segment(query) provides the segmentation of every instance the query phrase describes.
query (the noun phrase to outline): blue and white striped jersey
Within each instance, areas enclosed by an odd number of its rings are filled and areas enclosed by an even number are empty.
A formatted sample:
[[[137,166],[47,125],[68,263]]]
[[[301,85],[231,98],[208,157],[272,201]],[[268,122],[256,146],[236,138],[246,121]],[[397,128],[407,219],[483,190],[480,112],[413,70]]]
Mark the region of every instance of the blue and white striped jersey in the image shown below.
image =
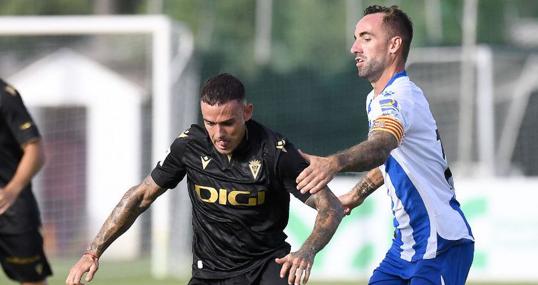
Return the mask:
[[[451,174],[446,160],[435,120],[430,110],[429,105],[421,89],[411,82],[405,71],[394,75],[380,95],[374,97],[373,89],[367,96],[367,109],[370,131],[386,131],[394,135],[400,143],[398,147],[392,151],[384,164],[379,167],[384,176],[384,182],[392,202],[392,209],[394,216],[395,236],[389,254],[407,261],[436,258],[437,254],[458,243],[474,240],[469,226],[456,199]]]

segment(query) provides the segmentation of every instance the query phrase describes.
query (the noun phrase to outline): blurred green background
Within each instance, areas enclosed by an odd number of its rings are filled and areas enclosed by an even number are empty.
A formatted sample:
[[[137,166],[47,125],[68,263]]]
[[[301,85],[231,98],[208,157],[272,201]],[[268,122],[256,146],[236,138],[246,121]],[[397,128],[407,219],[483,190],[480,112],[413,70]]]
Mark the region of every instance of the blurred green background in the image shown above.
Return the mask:
[[[353,58],[349,51],[353,36],[354,24],[361,14],[361,9],[371,4],[398,5],[409,14],[414,23],[415,33],[413,47],[442,46],[460,46],[462,41],[463,0],[370,1],[362,0],[270,0],[272,9],[271,26],[269,41],[265,48],[265,57],[256,54],[261,35],[257,29],[257,6],[264,0],[116,0],[1,0],[0,5],[0,15],[7,16],[37,15],[140,14],[164,14],[186,25],[194,34],[196,52],[195,61],[202,80],[221,72],[228,72],[238,76],[245,83],[248,99],[255,104],[255,118],[282,133],[304,151],[319,154],[329,154],[354,144],[367,136],[367,123],[364,103],[366,94],[370,89],[368,82],[357,77]],[[518,45],[514,40],[511,28],[514,23],[525,18],[538,19],[538,0],[480,0],[478,4],[477,43],[507,50],[517,49],[526,52],[535,51],[536,47]],[[92,284],[182,284],[186,281],[170,280],[158,281],[150,278],[150,259],[144,259],[126,263],[104,262],[96,280]],[[75,260],[53,259],[55,276],[50,279],[50,284],[62,284],[69,268]],[[0,50],[13,49],[20,45],[29,48],[28,40],[22,39],[17,41],[0,39]],[[427,9],[431,3],[439,3],[438,13]],[[315,284],[363,284],[364,280],[350,283],[310,283]],[[0,284],[9,284],[4,275],[0,273]],[[146,244],[143,251],[147,256],[150,247]]]
[[[221,72],[228,72],[238,76],[245,82],[249,99],[256,105],[255,118],[287,136],[304,151],[321,154],[328,154],[350,145],[366,137],[367,127],[364,109],[364,96],[369,90],[369,84],[364,80],[357,78],[353,60],[349,50],[353,37],[354,24],[360,17],[362,9],[371,4],[398,5],[409,14],[414,22],[415,32],[413,46],[446,46],[461,45],[462,31],[463,0],[370,1],[362,0],[271,0],[272,20],[268,46],[270,55],[261,58],[256,56],[256,44],[259,34],[256,29],[256,6],[265,1],[241,0],[218,1],[214,0],[98,0],[94,1],[72,0],[2,0],[0,4],[0,15],[61,15],[94,14],[164,14],[187,25],[193,31],[196,47],[196,57],[202,80]],[[509,48],[512,44],[509,26],[517,19],[538,17],[538,0],[483,0],[478,2],[477,43]],[[427,9],[435,2],[441,6],[432,12]]]

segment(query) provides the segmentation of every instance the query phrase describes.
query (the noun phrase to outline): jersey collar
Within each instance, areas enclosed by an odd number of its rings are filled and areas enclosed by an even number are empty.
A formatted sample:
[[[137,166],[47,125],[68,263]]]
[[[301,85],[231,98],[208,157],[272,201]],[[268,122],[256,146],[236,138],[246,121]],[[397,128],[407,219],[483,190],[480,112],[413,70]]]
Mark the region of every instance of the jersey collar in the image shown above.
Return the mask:
[[[405,70],[403,70],[403,71],[395,73],[391,78],[383,89],[380,93],[380,94],[388,87],[397,79],[401,77],[407,76],[407,74]]]

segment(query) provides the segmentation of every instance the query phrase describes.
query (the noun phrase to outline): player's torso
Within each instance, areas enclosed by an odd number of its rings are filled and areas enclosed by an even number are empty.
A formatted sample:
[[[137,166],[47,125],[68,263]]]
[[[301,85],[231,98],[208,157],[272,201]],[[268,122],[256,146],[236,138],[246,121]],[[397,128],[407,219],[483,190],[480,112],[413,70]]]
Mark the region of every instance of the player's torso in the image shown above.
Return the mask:
[[[9,108],[4,104],[7,96],[19,96],[13,88],[0,80],[0,188],[2,188],[13,178],[23,154],[22,148],[12,130],[19,131],[21,126],[16,126],[10,125],[6,116],[10,116],[5,108]],[[40,219],[36,201],[31,189],[31,182],[24,187],[12,206],[4,213],[0,217],[0,233],[20,233],[36,227],[40,225]],[[11,93],[7,92],[8,89]]]
[[[269,255],[276,250],[288,247],[283,230],[287,224],[289,207],[289,193],[278,186],[279,182],[273,173],[276,159],[275,142],[261,133],[254,133],[251,129],[249,143],[243,142],[231,157],[217,153],[208,141],[188,144],[183,160],[186,166],[188,189],[193,209],[194,248],[195,270],[221,271],[226,268],[228,271],[241,270],[252,265],[252,261]]]
[[[22,156],[22,150],[16,139],[13,134],[8,124],[3,111],[4,106],[2,104],[2,96],[9,96],[3,92],[0,92],[0,186],[7,184],[7,183],[15,173],[17,166]]]
[[[437,251],[448,245],[445,239],[456,240],[470,237],[463,215],[455,209],[460,207],[455,200],[451,176],[435,121],[430,111],[428,103],[421,90],[404,76],[385,89],[383,93],[373,99],[370,93],[368,98],[370,106],[368,112],[370,121],[389,108],[395,108],[404,128],[404,134],[401,144],[395,149],[391,153],[385,164],[379,168],[383,172],[388,193],[392,201],[392,208],[394,215],[395,237],[392,252],[407,261],[435,257]],[[451,224],[454,228],[446,228],[447,224]]]

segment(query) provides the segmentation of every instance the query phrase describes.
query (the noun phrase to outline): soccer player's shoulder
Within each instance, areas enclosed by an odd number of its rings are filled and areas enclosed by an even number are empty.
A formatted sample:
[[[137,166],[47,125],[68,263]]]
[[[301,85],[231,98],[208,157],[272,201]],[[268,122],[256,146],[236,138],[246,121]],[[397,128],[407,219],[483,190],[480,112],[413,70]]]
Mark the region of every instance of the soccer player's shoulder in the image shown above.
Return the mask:
[[[282,152],[287,153],[287,148],[290,144],[285,136],[267,127],[265,127],[259,124],[263,129],[263,135],[265,142],[265,146],[268,153],[272,153],[275,157],[280,156]]]
[[[277,141],[283,138],[283,136],[277,132],[253,120],[248,120],[247,124],[249,135],[257,138],[270,144],[270,145],[274,145]]]
[[[201,145],[205,144],[207,136],[204,128],[194,123],[191,127],[185,130],[178,134],[172,145],[172,148],[179,148],[184,149],[188,145]]]

